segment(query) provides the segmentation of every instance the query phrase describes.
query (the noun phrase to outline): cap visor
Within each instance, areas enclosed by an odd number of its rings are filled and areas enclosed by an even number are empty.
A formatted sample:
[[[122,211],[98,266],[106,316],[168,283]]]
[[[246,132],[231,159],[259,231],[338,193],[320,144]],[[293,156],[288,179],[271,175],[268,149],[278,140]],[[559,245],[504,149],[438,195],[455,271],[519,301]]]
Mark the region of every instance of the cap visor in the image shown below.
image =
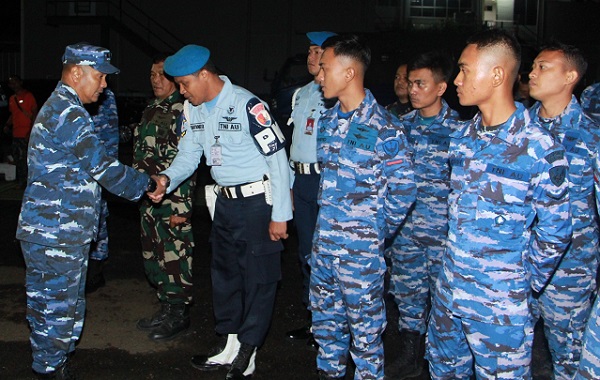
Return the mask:
[[[94,68],[104,74],[117,74],[121,71],[120,70],[114,66],[106,62],[100,65],[94,66],[93,65]]]

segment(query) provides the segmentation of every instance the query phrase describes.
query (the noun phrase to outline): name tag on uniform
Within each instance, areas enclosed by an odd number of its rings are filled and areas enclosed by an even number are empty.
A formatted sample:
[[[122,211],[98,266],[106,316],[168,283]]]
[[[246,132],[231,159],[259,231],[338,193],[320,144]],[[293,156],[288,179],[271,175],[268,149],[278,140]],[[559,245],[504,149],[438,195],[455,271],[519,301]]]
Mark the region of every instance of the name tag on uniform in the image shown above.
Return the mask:
[[[485,171],[487,172],[501,177],[520,181],[529,182],[530,178],[529,173],[495,165],[491,164],[488,164]]]
[[[370,126],[360,124],[350,123],[348,134],[345,141],[346,144],[359,149],[371,151],[374,151],[375,145],[377,139],[378,133],[377,129],[368,127]]]

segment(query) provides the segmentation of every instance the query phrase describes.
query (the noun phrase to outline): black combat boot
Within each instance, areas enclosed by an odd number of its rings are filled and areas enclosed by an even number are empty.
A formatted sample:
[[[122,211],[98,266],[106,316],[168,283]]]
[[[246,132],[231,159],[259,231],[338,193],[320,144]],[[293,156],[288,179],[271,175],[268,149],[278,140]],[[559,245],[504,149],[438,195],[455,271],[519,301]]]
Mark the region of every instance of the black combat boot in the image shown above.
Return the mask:
[[[98,260],[90,259],[88,262],[88,268],[87,272],[85,293],[89,294],[94,292],[107,284],[103,275],[103,269],[105,264],[105,260]]]
[[[418,376],[422,373],[424,362],[424,356],[425,336],[416,331],[402,329],[400,333],[400,342],[401,348],[399,358],[386,369],[385,380],[401,380]]]
[[[152,330],[160,326],[163,321],[169,313],[171,305],[166,302],[161,302],[161,308],[150,317],[146,317],[141,319],[137,321],[136,327],[140,330],[146,331],[147,330]]]
[[[254,360],[253,356],[256,351],[256,347],[245,343],[241,343],[241,345],[235,358],[232,363],[230,368],[226,376],[226,380],[242,380],[246,379],[245,373],[249,371],[250,373],[247,375],[251,375],[254,371]]]
[[[159,326],[152,331],[149,335],[149,338],[156,341],[162,341],[171,339],[176,337],[190,327],[189,305],[185,304],[170,304],[169,312]]]
[[[49,373],[40,373],[34,372],[39,380],[77,380],[76,376],[70,367],[68,360],[60,366],[53,371]]]

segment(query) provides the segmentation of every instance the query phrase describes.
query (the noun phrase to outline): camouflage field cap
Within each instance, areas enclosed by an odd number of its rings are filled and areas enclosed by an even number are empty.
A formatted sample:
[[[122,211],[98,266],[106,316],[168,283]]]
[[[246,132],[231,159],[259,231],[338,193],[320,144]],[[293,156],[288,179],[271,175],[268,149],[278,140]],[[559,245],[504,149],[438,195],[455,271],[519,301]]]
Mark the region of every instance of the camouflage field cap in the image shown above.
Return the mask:
[[[306,33],[307,36],[311,44],[311,45],[315,45],[320,46],[330,37],[337,35],[337,34],[332,32],[326,31],[313,31],[315,32],[310,32]]]
[[[69,63],[71,64],[91,66],[93,68],[105,74],[118,74],[120,70],[110,63],[111,57],[111,52],[105,48],[91,45],[86,43],[80,42],[80,43],[69,45],[66,48],[62,58],[62,63],[65,64]]]
[[[210,56],[210,51],[206,48],[202,46],[189,44],[185,46],[173,55],[167,58],[164,63],[164,71],[169,75],[175,77],[189,75],[198,71],[204,67]]]

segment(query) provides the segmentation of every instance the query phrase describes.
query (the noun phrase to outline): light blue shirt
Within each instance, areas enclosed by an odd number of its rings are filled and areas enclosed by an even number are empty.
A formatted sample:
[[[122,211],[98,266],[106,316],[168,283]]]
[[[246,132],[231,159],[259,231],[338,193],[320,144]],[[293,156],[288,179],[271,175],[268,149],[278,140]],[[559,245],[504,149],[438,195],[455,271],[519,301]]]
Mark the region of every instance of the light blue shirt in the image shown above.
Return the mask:
[[[233,186],[262,180],[264,175],[269,175],[273,201],[272,220],[281,222],[292,219],[292,210],[289,186],[288,160],[284,149],[280,149],[273,154],[263,155],[250,131],[250,123],[259,123],[264,129],[272,128],[274,133],[283,139],[279,128],[268,111],[263,111],[259,114],[253,114],[246,108],[250,101],[256,98],[252,93],[238,86],[233,85],[226,76],[220,76],[225,85],[218,96],[217,103],[209,110],[204,103],[194,107],[187,100],[184,104],[184,112],[182,130],[183,135],[178,146],[179,151],[171,166],[163,172],[172,180],[168,192],[174,189],[195,171],[204,153],[213,178],[220,186]],[[222,165],[212,166],[211,148],[217,140],[221,147]]]
[[[293,122],[294,126],[290,151],[290,161],[306,163],[317,163],[317,125],[322,113],[325,109],[323,95],[319,84],[312,81],[301,88],[300,88],[294,97],[292,107],[293,109],[288,124]],[[293,185],[294,177],[294,171],[290,170],[290,189]]]

